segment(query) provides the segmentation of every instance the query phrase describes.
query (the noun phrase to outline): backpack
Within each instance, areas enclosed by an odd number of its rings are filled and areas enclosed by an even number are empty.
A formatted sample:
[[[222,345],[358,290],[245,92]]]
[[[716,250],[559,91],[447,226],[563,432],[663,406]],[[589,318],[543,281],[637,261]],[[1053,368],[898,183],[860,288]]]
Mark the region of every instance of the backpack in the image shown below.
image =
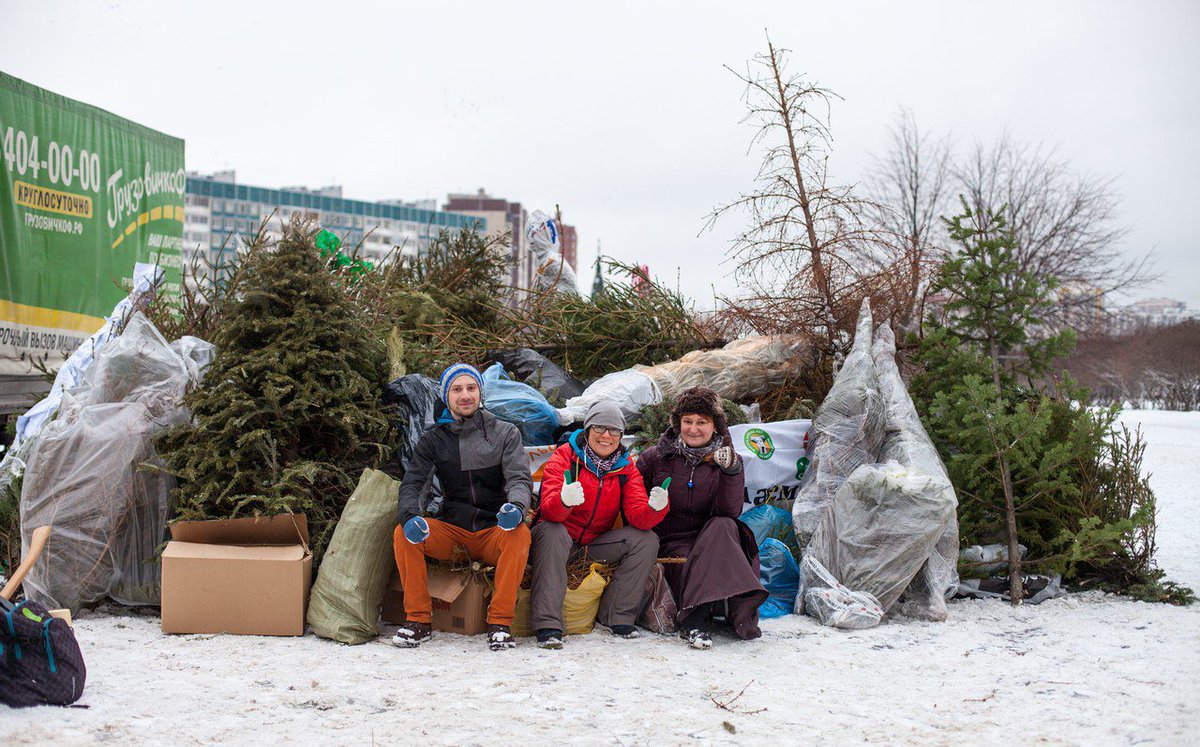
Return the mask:
[[[0,702],[13,707],[24,707],[43,704],[68,705],[79,699],[84,689],[86,671],[80,649],[72,628],[65,620],[51,617],[45,607],[29,600],[13,605],[6,602],[0,608]]]

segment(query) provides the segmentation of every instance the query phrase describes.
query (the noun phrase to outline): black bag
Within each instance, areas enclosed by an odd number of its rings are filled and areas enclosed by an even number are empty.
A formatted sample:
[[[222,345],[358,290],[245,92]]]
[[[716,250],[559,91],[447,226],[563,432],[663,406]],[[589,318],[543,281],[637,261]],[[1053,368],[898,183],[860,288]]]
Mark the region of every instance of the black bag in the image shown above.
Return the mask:
[[[4,602],[0,614],[0,702],[13,707],[23,707],[46,704],[67,706],[81,698],[86,678],[86,671],[80,649],[71,626],[64,620],[51,617],[44,606],[26,600],[16,605]]]
[[[585,389],[584,385],[556,364],[532,349],[523,348],[519,349],[488,352],[487,357],[493,361],[501,363],[508,372],[517,379],[537,389],[549,398],[560,398],[564,400],[581,395]]]

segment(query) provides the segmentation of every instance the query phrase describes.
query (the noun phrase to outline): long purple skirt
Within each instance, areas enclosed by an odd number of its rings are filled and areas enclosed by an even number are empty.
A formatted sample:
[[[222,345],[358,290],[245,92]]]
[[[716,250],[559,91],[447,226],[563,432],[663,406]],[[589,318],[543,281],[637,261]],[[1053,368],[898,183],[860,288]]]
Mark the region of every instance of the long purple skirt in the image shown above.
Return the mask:
[[[663,565],[664,575],[673,593],[679,611],[678,621],[682,621],[691,610],[699,605],[716,602],[713,614],[725,616],[736,636],[742,639],[753,639],[761,636],[758,621],[758,608],[769,595],[760,582],[758,552],[752,531],[739,521],[728,517],[711,517],[695,537],[682,538],[661,542],[660,557],[687,557],[687,563]]]

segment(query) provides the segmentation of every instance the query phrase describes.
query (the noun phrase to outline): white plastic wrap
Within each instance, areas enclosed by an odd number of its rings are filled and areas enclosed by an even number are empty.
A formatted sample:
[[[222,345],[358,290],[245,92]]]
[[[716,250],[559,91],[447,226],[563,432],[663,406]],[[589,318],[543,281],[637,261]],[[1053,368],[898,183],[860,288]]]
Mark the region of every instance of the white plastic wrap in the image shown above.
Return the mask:
[[[148,319],[136,312],[129,320],[122,334],[109,343],[84,375],[83,386],[76,392],[82,406],[118,402],[140,402],[145,405],[151,416],[164,422],[181,414],[180,404],[191,380],[188,364],[172,348]]]
[[[133,311],[142,300],[153,295],[163,276],[163,270],[160,266],[144,263],[136,263],[133,272],[133,286],[130,294],[116,305],[102,327],[81,344],[67,359],[59,369],[49,394],[18,418],[13,447],[17,448],[24,440],[35,435],[56,412],[64,392],[80,385],[83,381],[84,375],[98,353],[109,340],[122,321]]]
[[[198,382],[202,380],[209,366],[216,357],[216,346],[200,338],[192,336],[184,336],[170,343],[170,347],[184,362],[188,370],[189,378],[193,381]]]
[[[565,407],[557,410],[560,424],[564,426],[583,421],[590,406],[597,401],[607,400],[617,405],[621,410],[627,422],[640,413],[643,407],[661,402],[663,398],[658,386],[655,381],[637,370],[630,369],[609,374],[592,383],[580,396],[566,400]]]
[[[803,335],[778,335],[774,336],[752,336],[732,341],[721,349],[693,351],[674,361],[652,366],[636,366],[635,369],[655,380],[665,398],[675,398],[684,391],[695,386],[706,386],[727,399],[741,401],[762,396],[782,386],[789,379],[817,365],[817,353],[810,337]]]
[[[69,413],[42,428],[35,453],[29,460],[23,483],[21,520],[22,538],[27,545],[36,526],[53,525],[52,538],[24,581],[26,596],[48,607],[77,609],[108,596],[130,604],[158,604],[159,594],[159,565],[153,561],[156,548],[163,540],[169,507],[168,498],[175,481],[166,474],[139,470],[139,464],[156,459],[150,440],[159,429],[141,402],[89,406]]]
[[[29,455],[21,493],[21,533],[26,547],[35,528],[48,524],[54,527],[50,541],[25,580],[27,595],[48,607],[78,610],[80,606],[109,597],[126,604],[159,604],[160,568],[153,556],[165,537],[174,479],[166,473],[144,467],[160,465],[152,438],[165,428],[190,417],[182,404],[183,395],[201,372],[198,366],[189,366],[140,313],[133,314],[121,335],[100,349],[82,384],[60,397],[59,417],[43,426]],[[196,350],[209,344],[197,341]]]
[[[897,462],[912,475],[925,475],[944,485],[938,489],[948,491],[957,507],[957,500],[944,465],[922,424],[906,388],[895,360],[895,338],[890,326],[884,323],[875,330],[872,353],[885,406],[885,435],[879,462]],[[958,586],[957,560],[959,539],[957,518],[954,512],[934,548],[933,552],[905,592],[897,610],[906,616],[942,622],[947,616],[946,600],[953,596]]]
[[[851,590],[872,594],[886,613],[890,610],[930,556],[943,531],[954,516],[956,502],[952,488],[943,479],[912,473],[897,463],[862,465],[851,474],[840,487],[818,526],[806,551],[843,585]],[[805,591],[828,583],[824,579],[802,576]]]
[[[817,618],[823,625],[845,629],[867,629],[879,625],[884,614],[877,600],[870,593],[853,591],[838,582],[821,563],[808,554],[801,562],[801,574],[814,580],[798,603],[810,615]]]
[[[558,225],[554,220],[539,210],[535,210],[529,217],[526,232],[527,239],[534,253],[537,264],[535,282],[535,288],[540,292],[553,292],[579,296],[576,275],[570,264],[565,261],[561,251],[561,242]]]
[[[854,470],[862,465],[876,462],[882,445],[885,414],[877,376],[871,355],[872,333],[872,317],[868,300],[863,300],[853,345],[826,398],[818,409],[812,428],[813,442],[808,469],[804,474],[792,509],[798,544],[802,550],[807,546],[839,487]]]

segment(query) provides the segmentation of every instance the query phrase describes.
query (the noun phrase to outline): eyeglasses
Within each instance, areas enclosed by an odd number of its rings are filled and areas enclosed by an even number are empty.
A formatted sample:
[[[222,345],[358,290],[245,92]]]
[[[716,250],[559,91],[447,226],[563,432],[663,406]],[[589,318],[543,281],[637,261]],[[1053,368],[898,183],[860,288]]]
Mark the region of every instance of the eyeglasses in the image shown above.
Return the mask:
[[[623,435],[623,430],[619,429],[600,426],[591,426],[590,430],[598,435],[608,435],[614,437],[619,437]]]

